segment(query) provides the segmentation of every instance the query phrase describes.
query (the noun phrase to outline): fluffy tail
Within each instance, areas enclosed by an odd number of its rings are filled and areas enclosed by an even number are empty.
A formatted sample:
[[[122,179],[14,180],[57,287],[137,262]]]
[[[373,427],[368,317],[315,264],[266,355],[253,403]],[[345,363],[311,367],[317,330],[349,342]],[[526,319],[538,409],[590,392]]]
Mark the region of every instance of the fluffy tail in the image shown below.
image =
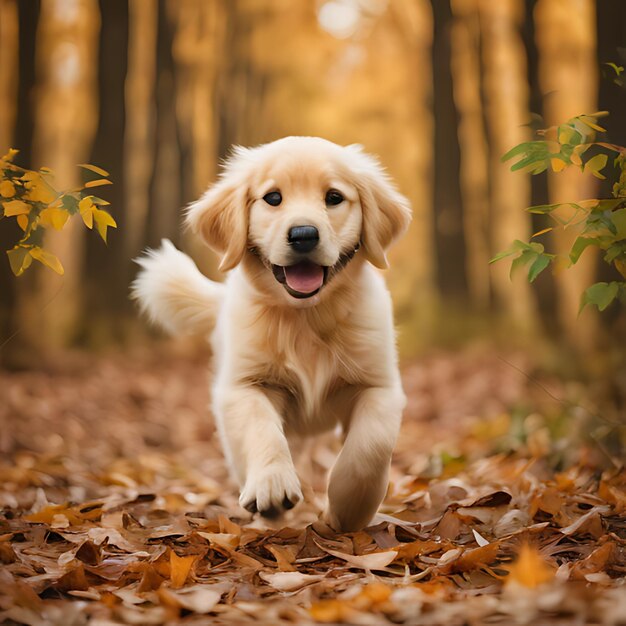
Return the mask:
[[[163,239],[161,249],[149,250],[135,261],[142,267],[132,286],[132,297],[138,301],[143,312],[147,314],[151,321],[159,325],[171,334],[209,334],[214,327],[219,306],[223,296],[224,286],[205,277],[198,269],[192,259],[175,248],[169,240]]]

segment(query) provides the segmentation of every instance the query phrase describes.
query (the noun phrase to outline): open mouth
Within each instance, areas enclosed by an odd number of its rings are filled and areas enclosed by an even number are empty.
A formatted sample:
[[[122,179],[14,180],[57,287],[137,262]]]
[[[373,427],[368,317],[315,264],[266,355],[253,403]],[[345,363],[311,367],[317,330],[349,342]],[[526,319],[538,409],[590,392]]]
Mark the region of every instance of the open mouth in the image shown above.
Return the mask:
[[[328,272],[328,268],[314,263],[310,261],[306,260],[289,266],[272,265],[272,269],[274,276],[278,282],[282,284],[288,293],[295,298],[303,299],[311,297],[317,294],[325,283]]]

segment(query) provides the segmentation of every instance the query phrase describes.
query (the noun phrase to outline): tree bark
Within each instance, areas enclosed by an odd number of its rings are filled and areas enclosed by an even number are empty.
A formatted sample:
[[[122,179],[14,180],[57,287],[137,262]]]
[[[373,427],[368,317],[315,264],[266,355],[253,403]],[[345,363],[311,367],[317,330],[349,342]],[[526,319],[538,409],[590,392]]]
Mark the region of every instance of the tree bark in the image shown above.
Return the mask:
[[[130,259],[138,254],[144,242],[150,199],[150,183],[154,166],[155,126],[156,119],[155,90],[158,6],[158,0],[129,0],[129,26],[128,67],[125,84],[125,106],[126,120],[124,142],[125,185],[124,190],[126,217],[126,228],[122,235],[125,243],[124,248],[126,254]]]
[[[488,229],[489,209],[489,185],[488,152],[481,91],[480,33],[478,0],[452,0],[451,5],[454,18],[451,28],[451,62],[454,101],[459,114],[458,135],[460,147],[460,182],[462,194],[463,222],[465,237],[468,288],[473,305],[481,312],[486,311],[490,302],[489,243]]]
[[[16,0],[0,0],[0,155],[5,154],[8,149],[13,146],[13,139],[17,110],[17,91],[19,66],[18,51],[18,16]]]
[[[525,210],[530,204],[530,184],[529,175],[510,171],[509,164],[501,164],[501,156],[512,147],[529,139],[528,83],[526,54],[520,31],[524,13],[524,0],[479,0],[479,6],[482,34],[486,117],[489,131],[491,196],[491,226],[492,254],[504,250],[516,239],[527,240],[531,234],[531,217]],[[497,263],[492,266],[492,281],[496,298],[517,331],[530,332],[536,327],[536,302],[523,270],[510,278],[508,263]]]
[[[80,183],[78,165],[88,160],[96,128],[98,112],[96,73],[97,46],[100,16],[96,0],[42,0],[36,47],[36,99],[33,144],[33,159],[35,167],[46,166],[55,171],[55,184],[62,189],[70,188]],[[26,283],[19,288],[17,312],[23,342],[45,354],[67,345],[75,338],[82,307],[81,277],[84,252],[83,226],[75,219],[68,223],[61,232],[46,232],[45,247],[62,260],[66,275],[59,277],[47,268],[32,267],[29,271],[34,273],[35,291],[28,289]]]
[[[539,79],[543,97],[543,108],[546,126],[557,125],[576,115],[594,112],[597,106],[596,11],[595,0],[539,0],[535,8],[536,39],[539,52]],[[594,282],[597,259],[589,249],[576,265],[556,275],[557,311],[561,326],[572,343],[583,349],[589,348],[594,339],[597,316],[589,306],[578,319],[580,298],[585,288]],[[559,173],[549,172],[548,177],[550,203],[574,201],[593,197],[597,186],[595,180],[574,168],[569,168]],[[576,233],[555,228],[554,243],[559,254],[567,255]]]

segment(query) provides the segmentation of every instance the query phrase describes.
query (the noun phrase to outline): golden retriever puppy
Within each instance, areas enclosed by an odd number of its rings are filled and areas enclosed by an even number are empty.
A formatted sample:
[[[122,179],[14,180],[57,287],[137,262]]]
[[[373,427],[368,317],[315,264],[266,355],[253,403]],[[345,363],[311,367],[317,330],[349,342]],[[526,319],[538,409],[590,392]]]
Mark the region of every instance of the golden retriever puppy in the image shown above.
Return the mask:
[[[251,149],[236,147],[218,181],[188,209],[186,221],[221,257],[220,269],[230,272],[222,285],[201,275],[192,260],[168,243],[138,259],[142,268],[133,286],[134,294],[150,318],[172,332],[210,332],[216,363],[212,405],[225,454],[241,488],[240,503],[246,510],[272,517],[293,506],[303,497],[290,452],[289,434],[310,435],[341,425],[346,440],[329,477],[326,521],[340,531],[352,531],[368,525],[385,495],[389,465],[405,402],[398,367],[390,296],[380,273],[373,268],[387,268],[386,249],[409,226],[410,208],[376,161],[357,145],[343,147],[316,137],[289,137]]]

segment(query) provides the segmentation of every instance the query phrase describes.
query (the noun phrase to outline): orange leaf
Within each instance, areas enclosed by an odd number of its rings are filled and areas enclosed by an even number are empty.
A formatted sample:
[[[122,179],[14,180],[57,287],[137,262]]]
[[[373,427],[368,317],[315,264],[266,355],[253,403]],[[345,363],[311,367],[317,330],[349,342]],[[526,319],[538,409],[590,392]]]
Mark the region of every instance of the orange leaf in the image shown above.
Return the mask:
[[[558,158],[551,158],[550,160],[551,166],[554,172],[559,172],[563,170],[565,168],[566,164],[562,159]]]
[[[102,176],[109,176],[109,173],[105,170],[97,166],[90,164],[84,163],[82,164],[78,164],[79,167],[83,168],[98,174]]]
[[[315,621],[323,623],[337,623],[349,620],[350,616],[354,614],[353,609],[345,603],[335,598],[330,600],[324,600],[314,603],[310,609],[310,614]]]
[[[535,548],[525,544],[520,550],[517,560],[508,568],[509,574],[505,582],[508,585],[516,583],[521,586],[533,589],[554,579],[555,572],[553,567],[547,562]]]
[[[101,186],[106,185],[111,185],[112,183],[110,180],[106,179],[96,179],[98,180],[88,181],[84,186],[85,188],[89,188]]]
[[[170,553],[170,578],[172,583],[172,587],[176,589],[183,587],[187,579],[192,567],[199,557],[197,555],[193,555],[180,557],[172,550]]]

